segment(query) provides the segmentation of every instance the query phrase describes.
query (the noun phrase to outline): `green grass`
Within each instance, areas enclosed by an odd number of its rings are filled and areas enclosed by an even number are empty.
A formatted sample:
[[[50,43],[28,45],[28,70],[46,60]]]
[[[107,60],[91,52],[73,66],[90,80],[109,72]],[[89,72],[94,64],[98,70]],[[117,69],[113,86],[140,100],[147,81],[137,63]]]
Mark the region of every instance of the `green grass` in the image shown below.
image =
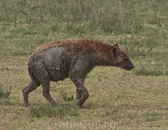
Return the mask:
[[[61,118],[65,116],[78,116],[79,114],[77,108],[73,108],[66,106],[54,107],[51,105],[46,106],[32,107],[30,108],[31,116],[34,118],[38,118],[46,116],[44,117],[50,117]]]
[[[167,49],[168,45],[168,2],[165,0],[109,0],[105,1],[101,0],[45,0],[41,1],[25,0],[0,0],[0,109],[0,129],[6,129],[10,130],[17,129],[85,129],[149,129],[168,129],[168,86],[168,73],[167,69],[168,65]],[[30,79],[27,70],[27,63],[30,56],[38,46],[48,42],[67,38],[80,38],[97,39],[110,44],[118,44],[129,56],[131,60],[135,65],[135,69],[131,71],[126,71],[119,68],[111,67],[97,67],[86,77],[85,85],[91,95],[85,104],[89,109],[78,109],[76,105],[75,96],[75,85],[68,79],[56,83],[52,82],[50,91],[52,96],[57,102],[57,107],[51,106],[42,95],[42,88],[40,87],[29,95],[31,107],[25,109],[21,90],[29,83]]]

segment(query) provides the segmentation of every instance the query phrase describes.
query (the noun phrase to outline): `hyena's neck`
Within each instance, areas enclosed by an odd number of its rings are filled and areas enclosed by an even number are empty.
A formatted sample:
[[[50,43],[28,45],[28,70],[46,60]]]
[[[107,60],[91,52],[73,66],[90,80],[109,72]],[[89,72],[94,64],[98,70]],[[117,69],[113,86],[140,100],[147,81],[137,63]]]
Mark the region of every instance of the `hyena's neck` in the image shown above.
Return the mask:
[[[111,57],[109,53],[102,53],[104,54],[99,53],[99,55],[96,55],[94,61],[95,59],[94,64],[95,62],[95,66],[115,66],[115,62]]]

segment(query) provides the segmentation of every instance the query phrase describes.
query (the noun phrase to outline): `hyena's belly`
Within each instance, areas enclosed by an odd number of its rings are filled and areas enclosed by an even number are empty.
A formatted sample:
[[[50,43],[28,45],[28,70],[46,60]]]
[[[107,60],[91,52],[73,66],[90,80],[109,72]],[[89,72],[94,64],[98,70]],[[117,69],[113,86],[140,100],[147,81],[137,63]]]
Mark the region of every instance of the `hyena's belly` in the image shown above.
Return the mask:
[[[66,47],[55,47],[57,48],[52,48],[48,50],[46,50],[45,57],[45,62],[49,76],[51,81],[56,81],[63,80],[68,77],[70,65],[71,58],[70,60],[70,55]]]

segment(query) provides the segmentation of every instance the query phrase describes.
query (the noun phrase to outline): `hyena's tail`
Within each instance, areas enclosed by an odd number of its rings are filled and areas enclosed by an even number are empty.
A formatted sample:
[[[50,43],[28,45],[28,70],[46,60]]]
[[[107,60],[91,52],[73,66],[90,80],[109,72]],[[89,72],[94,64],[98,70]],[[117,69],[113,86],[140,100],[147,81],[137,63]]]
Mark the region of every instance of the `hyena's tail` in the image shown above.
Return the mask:
[[[28,66],[28,71],[31,78],[32,82],[37,89],[37,86],[35,82],[35,78],[36,78],[31,70],[31,68],[32,67]]]

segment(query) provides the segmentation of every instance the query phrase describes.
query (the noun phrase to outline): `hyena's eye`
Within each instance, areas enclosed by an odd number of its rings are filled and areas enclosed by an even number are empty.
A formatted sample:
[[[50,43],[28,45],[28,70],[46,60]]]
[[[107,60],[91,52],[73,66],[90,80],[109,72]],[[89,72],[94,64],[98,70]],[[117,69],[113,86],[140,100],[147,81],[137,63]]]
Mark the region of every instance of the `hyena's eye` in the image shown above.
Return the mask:
[[[124,59],[124,61],[128,61],[128,59]]]

